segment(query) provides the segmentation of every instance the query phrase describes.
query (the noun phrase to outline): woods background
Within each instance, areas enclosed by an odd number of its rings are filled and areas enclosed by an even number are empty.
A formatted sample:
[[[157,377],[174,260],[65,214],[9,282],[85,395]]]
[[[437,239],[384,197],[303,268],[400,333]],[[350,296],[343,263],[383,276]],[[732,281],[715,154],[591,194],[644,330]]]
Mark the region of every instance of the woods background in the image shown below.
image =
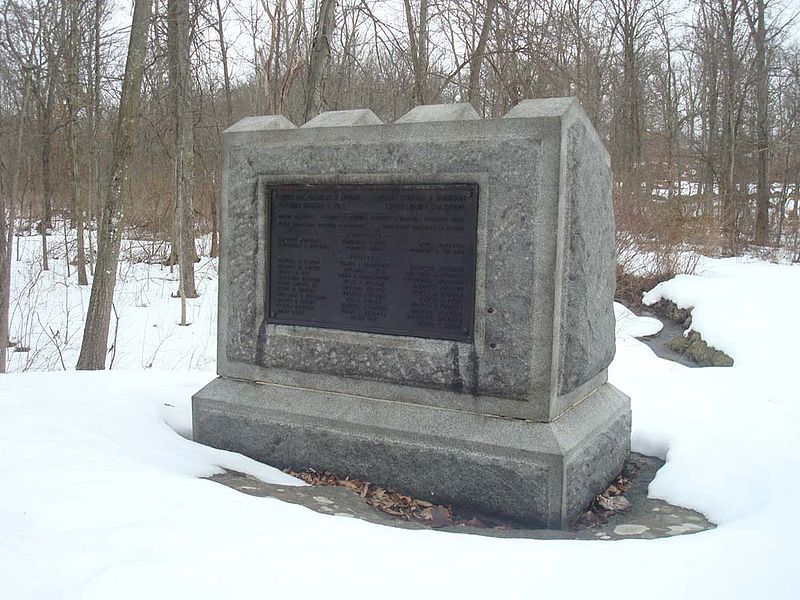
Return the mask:
[[[67,257],[80,283],[87,284],[97,261],[106,261],[99,273],[115,270],[121,235],[152,241],[150,260],[182,264],[179,294],[184,298],[196,295],[190,265],[196,256],[195,237],[210,236],[209,253],[216,255],[222,130],[243,116],[281,113],[299,125],[321,111],[368,107],[385,121],[392,121],[420,103],[469,102],[485,117],[499,117],[522,99],[577,95],[604,140],[613,159],[620,262],[640,252],[653,252],[664,276],[678,270],[676,250],[692,248],[715,254],[736,254],[748,247],[784,247],[798,259],[800,164],[800,39],[795,11],[777,0],[359,0],[136,0],[133,13],[129,2],[70,0],[0,0],[0,261],[0,288],[0,339],[7,339],[7,295],[15,234],[41,234],[44,270],[48,268],[47,232],[56,236],[63,227],[101,235],[77,235]],[[114,281],[94,282],[102,311],[107,312]],[[85,364],[97,364],[105,354],[104,343],[95,343],[101,354]],[[100,341],[108,337],[107,325],[92,334]]]

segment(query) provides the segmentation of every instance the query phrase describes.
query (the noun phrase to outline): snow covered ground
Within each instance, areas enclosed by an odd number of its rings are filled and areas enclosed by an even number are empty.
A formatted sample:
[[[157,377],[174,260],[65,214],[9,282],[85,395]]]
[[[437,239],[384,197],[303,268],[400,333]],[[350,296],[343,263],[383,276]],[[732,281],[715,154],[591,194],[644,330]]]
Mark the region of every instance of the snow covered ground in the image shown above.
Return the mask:
[[[633,398],[633,449],[667,459],[650,488],[650,494],[701,511],[720,526],[716,530],[668,539],[609,542],[513,540],[429,531],[400,530],[322,514],[272,499],[250,497],[198,477],[227,466],[275,482],[294,483],[281,473],[239,456],[190,443],[190,395],[213,377],[216,281],[214,264],[205,259],[200,264],[203,296],[193,303],[193,326],[178,328],[178,301],[168,297],[176,285],[160,266],[126,265],[116,302],[120,320],[114,371],[91,373],[73,371],[11,374],[0,381],[0,598],[121,598],[338,597],[378,596],[382,598],[587,598],[628,595],[645,598],[797,598],[800,594],[800,571],[796,568],[800,539],[796,505],[800,496],[800,393],[794,366],[800,330],[796,307],[800,292],[800,268],[745,260],[701,260],[694,274],[663,283],[647,296],[649,301],[664,297],[694,308],[694,326],[704,338],[732,356],[737,364],[729,369],[691,369],[660,359],[632,336],[652,332],[655,325],[618,309],[617,355],[610,369],[610,380]],[[81,313],[89,296],[55,270],[26,287],[25,273],[36,273],[33,243],[28,262],[15,266],[14,297],[34,299],[17,312],[19,338],[41,358],[13,357],[15,370],[71,368],[77,356]],[[58,352],[39,349],[53,344],[54,331],[67,340]]]
[[[117,342],[108,362],[115,369],[158,368],[172,370],[214,370],[216,358],[216,321],[217,261],[204,256],[196,266],[196,282],[200,298],[188,300],[188,320],[193,326],[180,327],[180,300],[171,296],[178,291],[177,270],[162,265],[136,261],[153,255],[148,242],[125,240],[121,252],[123,259],[120,264],[110,329],[117,332]],[[40,236],[19,237],[19,259],[12,263],[11,307],[11,338],[30,352],[10,352],[9,372],[44,371],[73,368],[78,359],[83,329],[83,321],[90,295],[90,286],[78,286],[75,267],[71,266],[71,277],[66,276],[63,238],[53,234],[49,239],[50,271],[42,271]],[[74,238],[70,238],[71,254],[74,258]]]

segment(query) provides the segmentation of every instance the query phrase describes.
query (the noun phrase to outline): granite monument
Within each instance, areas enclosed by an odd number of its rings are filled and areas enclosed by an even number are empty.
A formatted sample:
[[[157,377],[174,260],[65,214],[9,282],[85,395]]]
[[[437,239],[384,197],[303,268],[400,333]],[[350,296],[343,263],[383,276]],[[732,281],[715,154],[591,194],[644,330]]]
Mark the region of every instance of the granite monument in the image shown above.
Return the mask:
[[[219,300],[218,377],[192,397],[195,441],[239,452],[281,468],[328,470],[469,510],[551,528],[566,528],[621,469],[630,445],[630,400],[607,382],[607,368],[615,352],[613,297],[615,278],[612,178],[608,154],[578,102],[573,97],[523,101],[500,119],[483,119],[467,104],[419,106],[389,125],[367,110],[327,111],[299,127],[279,115],[243,119],[225,131]]]

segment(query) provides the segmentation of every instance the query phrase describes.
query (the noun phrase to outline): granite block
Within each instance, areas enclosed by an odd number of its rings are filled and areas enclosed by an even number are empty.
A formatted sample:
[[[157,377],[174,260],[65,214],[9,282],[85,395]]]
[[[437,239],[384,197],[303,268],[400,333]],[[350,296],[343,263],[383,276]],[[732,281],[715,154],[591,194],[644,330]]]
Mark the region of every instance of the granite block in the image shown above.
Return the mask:
[[[327,470],[341,476],[348,476],[466,510],[544,527],[567,528],[622,467],[629,447],[629,399],[607,383],[554,423],[542,423],[370,399],[355,395],[219,378],[193,396],[193,435],[208,445],[238,452],[280,468]]]
[[[369,110],[326,112],[298,128],[280,116],[243,119],[224,133],[218,335],[218,379],[196,394],[193,403],[194,435],[199,442],[241,452],[279,467],[326,469],[465,508],[550,527],[566,527],[621,469],[630,445],[630,400],[607,383],[607,368],[614,356],[614,236],[609,157],[591,124],[574,97],[523,101],[501,119],[480,119],[469,104],[418,106],[393,124],[384,124]],[[471,184],[478,189],[473,327],[461,341],[269,322],[270,199],[277,186],[345,185]]]
[[[394,122],[397,123],[409,123],[439,121],[476,120],[481,118],[470,103],[455,103],[453,104],[419,105],[415,107]]]

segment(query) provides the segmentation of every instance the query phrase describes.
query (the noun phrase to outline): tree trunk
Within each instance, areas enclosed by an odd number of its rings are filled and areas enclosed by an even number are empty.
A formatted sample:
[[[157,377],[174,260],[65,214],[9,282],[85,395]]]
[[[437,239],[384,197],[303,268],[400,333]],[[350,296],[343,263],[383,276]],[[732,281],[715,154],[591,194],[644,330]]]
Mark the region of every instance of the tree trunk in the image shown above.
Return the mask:
[[[14,210],[14,198],[9,194],[8,200],[4,195],[0,194],[0,373],[6,373],[7,351],[9,344],[9,327],[11,268],[11,255],[13,250]]]
[[[10,302],[11,268],[14,233],[14,205],[19,194],[19,181],[23,166],[22,153],[22,136],[24,120],[27,113],[30,93],[30,84],[26,73],[23,77],[22,108],[18,116],[15,146],[14,164],[7,198],[0,193],[0,373],[6,373],[7,353],[10,334]]]
[[[76,231],[77,248],[76,267],[79,285],[88,285],[85,262],[84,231],[85,212],[80,195],[79,170],[76,127],[77,113],[76,108],[79,96],[78,67],[78,23],[79,13],[78,0],[70,0],[70,7],[69,50],[68,87],[67,101],[69,125],[68,130],[68,142],[71,166],[71,198],[75,218],[74,222]],[[68,253],[65,248],[65,252],[69,266]]]
[[[323,93],[326,74],[330,58],[330,41],[335,25],[335,6],[336,0],[320,0],[319,13],[310,55],[304,114],[304,122],[309,120],[323,111]]]
[[[107,193],[98,235],[98,259],[88,309],[77,369],[105,369],[110,318],[122,233],[122,221],[129,192],[128,179],[129,160],[133,150],[140,103],[141,87],[147,48],[147,34],[151,12],[152,0],[135,0],[130,37],[112,153],[112,164]]]
[[[720,179],[721,223],[724,252],[729,255],[734,255],[738,249],[740,220],[737,208],[739,195],[748,193],[744,189],[737,195],[736,184],[740,116],[741,106],[740,99],[737,93],[739,65],[739,57],[736,44],[737,20],[741,6],[738,0],[731,0],[729,12],[723,14],[723,39],[725,55],[723,81],[723,128],[722,143],[724,162]]]
[[[51,213],[52,177],[51,161],[52,151],[52,141],[51,124],[52,104],[48,102],[48,108],[46,108],[41,131],[42,139],[41,161],[42,177],[42,217],[40,222],[40,226],[42,253],[42,270],[49,270],[48,256],[47,233],[52,224]]]
[[[0,373],[6,373],[7,351],[9,345],[10,306],[11,258],[13,249],[14,221],[14,195],[16,184],[13,182],[7,198],[0,193]],[[14,180],[18,178],[18,168],[15,164]],[[20,162],[19,152],[15,161]],[[16,148],[20,149],[19,143]]]
[[[197,297],[194,273],[196,255],[193,221],[193,205],[192,201],[193,187],[194,139],[191,88],[191,76],[189,70],[189,33],[188,0],[169,0],[169,41],[170,71],[175,127],[174,131],[175,135],[175,233],[173,237],[177,243],[177,255],[179,267],[179,294],[182,299]]]
[[[93,191],[92,198],[93,202],[88,203],[87,221],[90,225],[89,230],[89,254],[88,261],[90,274],[94,275],[94,249],[92,221],[95,213],[92,206],[100,208],[101,200],[101,187],[100,157],[101,145],[100,134],[101,112],[101,21],[103,0],[96,0],[94,10],[93,47],[93,74],[92,97],[92,185]]]
[[[232,100],[230,78],[227,53],[227,46],[225,41],[224,32],[223,12],[220,0],[215,0],[215,4],[217,13],[217,32],[219,40],[222,66],[223,70],[223,80],[225,92],[226,120],[226,126],[232,125],[233,115]]]
[[[219,251],[219,220],[218,216],[219,210],[219,194],[215,193],[212,200],[211,213],[212,228],[211,233],[211,242],[209,255],[212,259],[218,257]]]
[[[421,105],[426,103],[427,99],[428,41],[428,0],[420,0],[419,24],[415,24],[412,11],[411,0],[404,0],[405,13],[409,39],[409,48],[411,55],[411,61],[414,78],[413,95],[413,101],[415,105]]]
[[[55,101],[56,83],[55,71],[56,61],[52,49],[48,50],[47,65],[48,69],[46,97],[42,119],[42,152],[41,156],[42,166],[42,219],[41,223],[42,257],[42,270],[49,270],[48,257],[47,230],[52,227],[52,196],[53,192],[52,177],[52,166],[53,114]]]
[[[751,13],[747,4],[745,3],[751,34],[755,48],[755,63],[754,68],[756,95],[757,169],[757,189],[754,239],[755,245],[768,245],[770,186],[768,179],[769,163],[769,125],[768,114],[769,92],[769,71],[767,61],[766,43],[765,0],[754,0],[755,8],[755,16]]]
[[[481,30],[478,43],[470,61],[470,75],[468,91],[468,102],[478,110],[481,67],[485,53],[494,14],[497,4],[497,0],[486,0],[486,5],[483,24]]]
[[[233,121],[233,109],[229,71],[227,53],[227,46],[224,35],[224,24],[222,7],[220,0],[215,0],[217,12],[217,31],[219,40],[223,73],[223,79],[225,90],[225,98],[226,116],[225,127],[229,127]],[[212,194],[211,207],[211,218],[212,222],[210,251],[209,254],[212,259],[218,256],[219,235],[218,219],[220,199],[220,192]],[[219,146],[221,147],[220,127],[217,127],[217,135]]]

